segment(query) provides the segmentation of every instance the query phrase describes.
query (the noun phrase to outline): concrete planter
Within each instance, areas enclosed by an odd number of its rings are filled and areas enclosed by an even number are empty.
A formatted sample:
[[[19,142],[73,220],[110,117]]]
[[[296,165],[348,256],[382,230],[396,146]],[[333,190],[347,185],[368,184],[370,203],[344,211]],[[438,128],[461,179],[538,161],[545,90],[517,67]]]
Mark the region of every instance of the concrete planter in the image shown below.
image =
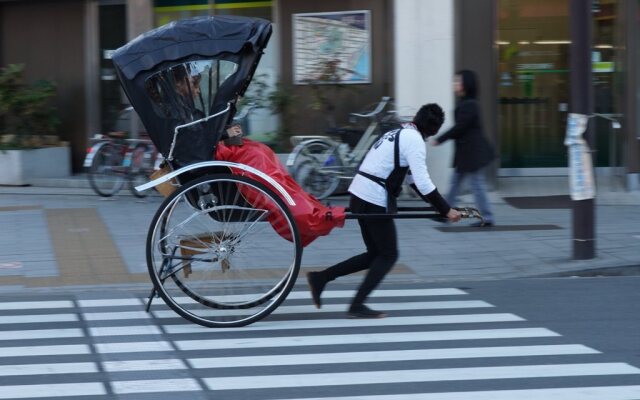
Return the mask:
[[[37,149],[19,150],[0,150],[0,185],[11,185],[22,186],[32,184],[34,179],[49,178],[66,178],[71,176],[71,155],[69,146],[62,146],[60,147],[50,147]]]

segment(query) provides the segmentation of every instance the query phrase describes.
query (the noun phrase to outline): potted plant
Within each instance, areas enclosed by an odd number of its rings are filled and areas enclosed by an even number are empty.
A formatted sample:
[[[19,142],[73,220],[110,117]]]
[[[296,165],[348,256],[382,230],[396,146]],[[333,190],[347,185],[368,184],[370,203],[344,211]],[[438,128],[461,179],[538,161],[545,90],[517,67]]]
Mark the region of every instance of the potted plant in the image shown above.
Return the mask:
[[[53,81],[41,80],[31,85],[25,83],[23,78],[24,66],[12,64],[0,69],[0,184],[9,185],[26,185],[38,178],[58,178],[70,176],[70,152],[68,144],[61,142],[56,134],[60,121],[57,112],[51,103],[56,92],[56,85]]]

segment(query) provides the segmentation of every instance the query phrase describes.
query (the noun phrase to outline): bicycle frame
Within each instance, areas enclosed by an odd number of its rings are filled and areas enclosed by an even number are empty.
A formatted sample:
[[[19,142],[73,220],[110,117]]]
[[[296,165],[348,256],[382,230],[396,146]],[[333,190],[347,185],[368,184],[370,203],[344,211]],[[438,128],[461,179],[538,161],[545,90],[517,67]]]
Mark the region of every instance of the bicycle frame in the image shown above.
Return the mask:
[[[290,140],[296,144],[293,150],[286,160],[286,165],[294,178],[305,190],[320,199],[326,198],[338,189],[342,182],[353,179],[361,162],[370,148],[378,137],[379,125],[383,120],[380,115],[390,101],[391,97],[383,97],[376,107],[372,112],[363,114],[351,113],[351,117],[366,118],[370,119],[369,125],[352,149],[345,143],[327,136],[295,136]]]

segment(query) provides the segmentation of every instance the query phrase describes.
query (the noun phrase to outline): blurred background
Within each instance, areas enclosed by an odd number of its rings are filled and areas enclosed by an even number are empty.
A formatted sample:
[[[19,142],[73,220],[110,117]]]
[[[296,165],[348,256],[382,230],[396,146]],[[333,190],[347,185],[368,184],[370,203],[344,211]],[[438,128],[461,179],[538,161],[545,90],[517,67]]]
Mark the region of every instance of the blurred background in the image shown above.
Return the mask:
[[[480,98],[486,132],[501,155],[490,172],[493,185],[512,177],[567,177],[567,151],[564,141],[570,94],[569,56],[571,50],[569,0],[283,0],[261,1],[235,0],[0,0],[0,68],[22,63],[25,82],[47,79],[57,84],[53,102],[58,114],[57,135],[70,145],[73,172],[80,172],[90,138],[97,133],[124,129],[134,137],[145,128],[130,114],[110,59],[114,50],[146,31],[175,20],[204,15],[241,15],[268,19],[274,24],[274,33],[246,99],[260,105],[248,117],[247,129],[254,138],[273,144],[280,154],[289,151],[286,140],[277,140],[291,135],[322,134],[329,128],[348,123],[348,113],[362,111],[385,95],[394,97],[399,113],[410,116],[422,103],[439,102],[446,111],[448,127],[454,106],[452,82],[456,69],[474,69],[480,76]],[[640,0],[593,0],[592,5],[592,57],[594,112],[595,164],[597,173],[624,190],[640,190]],[[446,187],[452,148],[429,152],[435,182]]]

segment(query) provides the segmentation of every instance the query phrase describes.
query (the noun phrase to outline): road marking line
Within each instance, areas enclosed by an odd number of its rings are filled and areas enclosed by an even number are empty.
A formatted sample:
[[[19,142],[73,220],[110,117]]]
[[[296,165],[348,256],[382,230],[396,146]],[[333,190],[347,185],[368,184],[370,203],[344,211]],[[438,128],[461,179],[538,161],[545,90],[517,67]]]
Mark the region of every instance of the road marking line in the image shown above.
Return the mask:
[[[392,317],[381,319],[334,319],[312,320],[278,321],[266,321],[250,326],[238,328],[234,328],[234,332],[275,330],[308,329],[327,328],[364,327],[389,326],[402,326],[469,323],[504,322],[525,321],[514,314],[502,313],[491,314],[448,315],[432,316]],[[204,333],[223,332],[228,333],[228,329],[220,330],[214,330],[200,326],[184,324],[178,325],[163,325],[165,332],[172,334],[187,333]]]
[[[67,322],[73,322],[78,321],[78,316],[75,314],[41,314],[37,315],[22,315],[4,316],[0,316],[0,324],[12,324],[35,323]]]
[[[30,301],[26,302],[4,302],[0,303],[0,310],[16,310],[39,309],[66,308],[73,308],[74,306],[73,301]]]
[[[107,336],[118,336],[141,335],[158,335],[162,334],[162,333],[159,327],[151,325],[139,325],[137,326],[129,326],[107,327],[90,327],[89,330],[90,336],[98,337]]]
[[[146,319],[150,318],[150,314],[144,311],[128,311],[126,312],[99,312],[83,313],[84,319],[88,321],[97,321],[120,320],[124,320],[133,319],[137,320],[142,319]],[[175,319],[175,313],[174,316]]]
[[[145,371],[168,370],[180,370],[187,369],[186,365],[182,360],[176,359],[162,359],[158,360],[142,360],[120,361],[111,361],[101,362],[106,372],[136,371]]]
[[[565,400],[569,399],[584,400],[636,400],[640,398],[640,385],[632,386],[615,386],[581,387],[538,389],[485,391],[405,394],[395,395],[376,395],[358,396],[332,397],[333,400],[511,400],[515,399],[522,400]],[[299,398],[290,400],[326,400],[326,398]]]
[[[202,388],[195,379],[186,378],[184,379],[171,379],[149,380],[117,381],[111,382],[112,387],[115,394],[148,393],[172,392],[193,391],[201,391]]]
[[[640,374],[640,369],[625,363],[587,363],[579,364],[532,365],[518,366],[455,368],[424,369],[338,373],[251,376],[215,378],[202,379],[210,390],[226,390],[299,387],[308,387],[394,383],[427,382],[528,378],[561,377],[578,376]]]
[[[91,350],[88,345],[81,344],[83,345],[66,345],[44,346],[32,346],[10,347],[0,347],[0,357],[13,357],[36,356],[61,355],[91,354]]]
[[[408,297],[431,296],[440,296],[467,295],[467,293],[459,289],[453,288],[441,288],[437,289],[418,289],[396,290],[376,290],[369,296],[371,299],[387,297]],[[349,299],[355,295],[355,290],[330,290],[322,292],[322,297],[326,299],[346,298]],[[261,293],[254,293],[250,294],[225,295],[220,298],[230,302],[236,302],[254,298],[263,294]],[[289,293],[287,299],[297,300],[300,299],[310,299],[309,291],[296,290]],[[181,297],[173,297],[177,303],[188,303],[197,304],[197,302],[190,297],[185,296]]]
[[[241,338],[204,340],[191,340],[173,341],[178,349],[186,351],[193,350],[236,349],[310,346],[327,345],[389,343],[459,340],[524,338],[535,337],[552,337],[560,335],[545,328],[522,328],[516,329],[459,330],[423,332],[403,332],[342,335],[324,335],[310,336]]]
[[[0,391],[0,399],[44,398],[77,396],[106,395],[107,393],[104,384],[99,382],[86,382],[84,383],[52,384],[20,385],[2,386],[2,391]]]
[[[97,299],[77,300],[79,307],[100,307],[123,306],[138,306],[142,305],[142,301],[140,299],[132,298],[125,298],[121,299]]]
[[[10,262],[0,263],[0,269],[18,269],[23,267],[23,266],[22,262],[18,261],[14,261],[16,262]]]
[[[82,329],[72,328],[66,329],[54,329],[32,330],[2,331],[0,331],[0,340],[14,340],[37,339],[67,338],[83,337],[84,335]]]
[[[462,290],[455,288],[435,288],[433,289],[417,289],[395,290],[387,290],[383,289],[374,291],[369,297],[373,299],[379,297],[404,297],[427,296],[465,295],[469,294]],[[355,294],[355,290],[329,290],[322,293],[323,298],[352,298]],[[308,291],[300,290],[292,291],[287,298],[296,299],[308,299],[309,295]]]
[[[413,302],[391,303],[370,303],[377,310],[389,311],[408,310],[443,309],[472,308],[490,308],[495,306],[482,301],[452,301],[450,302]],[[347,304],[332,304],[324,305],[321,309],[317,309],[311,304],[306,305],[288,306],[286,305],[278,307],[274,312],[275,315],[284,314],[304,314],[317,313],[346,312],[347,308]],[[197,314],[201,316],[219,316],[223,313],[238,315],[252,315],[255,311],[250,309],[244,310],[239,309],[231,310],[201,309]],[[163,309],[151,312],[158,319],[175,318],[177,314],[172,310]],[[188,308],[195,303],[188,302],[186,306]],[[200,307],[200,304],[194,304]]]
[[[44,375],[61,374],[94,373],[99,372],[96,364],[92,362],[85,362],[83,363],[59,363],[37,364],[4,365],[0,367],[0,376],[10,376],[33,375],[40,376]]]
[[[533,345],[529,346],[478,347],[466,348],[414,349],[411,350],[352,352],[312,354],[299,354],[229,357],[193,358],[186,359],[193,369],[268,366],[332,364],[370,362],[382,362],[428,360],[480,358],[536,356],[590,354],[599,354],[600,352],[582,345]]]
[[[159,341],[155,342],[136,342],[114,343],[97,343],[94,345],[98,353],[106,354],[113,353],[122,353],[145,352],[161,352],[166,351],[170,352],[175,351],[172,345],[166,341]]]

